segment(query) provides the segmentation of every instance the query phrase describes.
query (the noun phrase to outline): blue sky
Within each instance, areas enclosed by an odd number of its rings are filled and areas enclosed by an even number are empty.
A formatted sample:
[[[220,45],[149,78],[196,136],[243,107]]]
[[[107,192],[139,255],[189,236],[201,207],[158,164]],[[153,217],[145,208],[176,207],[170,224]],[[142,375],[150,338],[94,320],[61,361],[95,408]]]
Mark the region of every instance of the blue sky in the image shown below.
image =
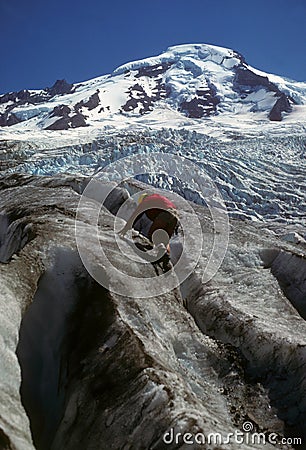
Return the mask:
[[[235,49],[244,55],[249,64],[265,71],[275,73],[301,81],[306,81],[306,59],[305,55],[306,33],[306,0],[128,0],[54,0],[50,1],[34,0],[0,0],[0,10],[1,24],[0,30],[2,67],[0,74],[0,93],[25,89],[38,89],[50,86],[58,79],[64,78],[70,82],[78,82],[111,72],[116,67],[126,62],[161,53],[169,46],[186,43],[208,43]]]

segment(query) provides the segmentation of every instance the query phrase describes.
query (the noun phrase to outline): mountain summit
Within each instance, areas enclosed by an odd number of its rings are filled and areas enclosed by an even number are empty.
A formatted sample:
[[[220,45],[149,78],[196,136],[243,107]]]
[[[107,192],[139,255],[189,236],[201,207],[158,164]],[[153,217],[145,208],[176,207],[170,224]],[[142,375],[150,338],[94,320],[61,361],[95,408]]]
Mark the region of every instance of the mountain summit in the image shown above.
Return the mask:
[[[236,115],[251,113],[271,121],[281,121],[285,114],[291,113],[293,105],[306,104],[306,83],[297,82],[262,72],[249,66],[242,55],[233,50],[206,44],[190,44],[171,47],[160,55],[122,65],[111,74],[80,83],[70,84],[63,80],[59,80],[50,88],[38,91],[34,90],[26,90],[5,94],[0,97],[0,126],[11,126],[15,129],[29,130],[36,129],[59,130],[96,125],[110,118],[138,118],[159,111],[178,114],[181,118],[202,120],[208,117],[225,114]]]

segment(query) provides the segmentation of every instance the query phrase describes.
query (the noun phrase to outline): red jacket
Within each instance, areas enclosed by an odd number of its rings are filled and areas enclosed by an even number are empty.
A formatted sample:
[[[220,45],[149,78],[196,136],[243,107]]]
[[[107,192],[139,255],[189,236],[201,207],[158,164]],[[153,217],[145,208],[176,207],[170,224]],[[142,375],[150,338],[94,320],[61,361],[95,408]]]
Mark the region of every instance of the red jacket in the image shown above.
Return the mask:
[[[140,205],[141,209],[145,210],[146,215],[148,216],[150,220],[154,220],[161,211],[172,209],[176,209],[176,206],[167,198],[159,194],[153,194],[145,197],[142,201]]]

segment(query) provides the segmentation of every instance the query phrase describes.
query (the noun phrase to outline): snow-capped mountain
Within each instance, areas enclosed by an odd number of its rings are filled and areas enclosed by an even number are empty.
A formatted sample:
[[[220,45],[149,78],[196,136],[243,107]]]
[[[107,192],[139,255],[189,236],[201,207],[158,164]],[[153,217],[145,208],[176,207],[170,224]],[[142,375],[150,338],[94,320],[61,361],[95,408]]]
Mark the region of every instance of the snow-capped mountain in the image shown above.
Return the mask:
[[[38,130],[63,130],[88,126],[101,127],[110,120],[122,122],[143,119],[147,121],[153,120],[156,114],[162,114],[162,118],[175,116],[177,120],[197,121],[213,117],[232,116],[238,117],[251,113],[253,117],[273,121],[280,121],[294,110],[297,106],[306,104],[306,83],[291,81],[282,77],[265,73],[253,68],[247,64],[243,56],[233,50],[205,44],[172,46],[161,55],[126,64],[118,68],[111,74],[80,83],[70,84],[63,80],[59,80],[50,88],[38,91],[34,90],[26,90],[5,94],[0,97],[0,127],[11,127],[13,131]]]
[[[172,47],[159,56],[123,65],[108,75],[74,85],[58,80],[53,87],[40,91],[24,91],[0,96],[1,123],[0,132],[0,169],[3,175],[15,173],[26,173],[38,175],[53,175],[64,173],[91,176],[114,161],[132,154],[169,153],[186,157],[204,169],[220,190],[231,216],[282,224],[305,237],[305,169],[306,83],[290,81],[275,75],[266,74],[247,65],[243,57],[232,50],[203,44]],[[164,177],[145,180],[159,187],[177,191],[190,200],[203,204],[201,192],[191,192],[189,188],[174,185],[173,181]]]

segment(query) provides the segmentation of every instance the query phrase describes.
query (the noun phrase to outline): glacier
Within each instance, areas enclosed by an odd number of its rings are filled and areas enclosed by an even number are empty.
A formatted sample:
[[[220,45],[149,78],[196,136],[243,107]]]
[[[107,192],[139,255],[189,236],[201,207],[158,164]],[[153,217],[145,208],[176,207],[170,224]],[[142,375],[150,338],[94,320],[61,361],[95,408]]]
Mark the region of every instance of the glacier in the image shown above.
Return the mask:
[[[182,441],[185,434],[206,437],[217,432],[225,438],[213,448],[237,450],[237,442],[225,442],[228,434],[243,433],[242,449],[263,449],[263,443],[246,441],[254,432],[267,439],[264,448],[306,448],[305,422],[306,412],[305,380],[306,254],[305,194],[306,190],[306,84],[263,72],[248,65],[244,57],[234,50],[203,44],[173,46],[160,55],[124,64],[110,74],[72,85],[60,79],[51,89],[4,94],[0,99],[0,272],[1,286],[0,355],[0,447],[6,450],[123,449],[209,448]],[[136,230],[125,240],[115,235],[136,206],[135,198],[147,188],[178,199],[182,227],[170,241],[173,270],[167,275],[159,263],[147,261],[138,250],[149,244]],[[132,159],[142,163],[141,174],[128,176]],[[197,187],[197,172],[210,179],[205,189]],[[187,232],[193,237],[188,255],[184,254]],[[211,211],[227,212],[218,225]],[[180,281],[178,270],[179,261],[189,275]],[[166,443],[171,434],[178,436],[178,442]],[[100,199],[110,192],[102,206]],[[214,197],[212,185],[220,195]]]
[[[126,156],[139,153],[149,155],[154,152],[168,153],[182,156],[195,163],[205,171],[217,185],[232,217],[254,220],[265,221],[273,228],[277,229],[277,224],[282,224],[292,231],[290,226],[296,226],[295,231],[305,237],[305,167],[305,135],[298,133],[275,136],[258,132],[258,137],[246,136],[241,133],[231,133],[231,139],[225,141],[193,131],[168,129],[159,130],[127,131],[105,133],[87,142],[70,145],[52,147],[52,143],[44,141],[43,145],[27,143],[27,149],[19,151],[23,141],[12,140],[4,143],[8,149],[1,155],[4,175],[19,172],[40,175],[55,175],[61,173],[79,174],[90,178],[114,161]],[[155,186],[180,191],[189,200],[204,204],[201,192],[194,192],[186,186],[183,190],[179,185],[179,180],[172,180],[164,174],[162,179],[155,180]],[[14,161],[14,154],[18,154],[18,159]],[[9,168],[11,158],[14,166]]]
[[[104,271],[109,283],[107,289],[94,281],[82,264],[75,243],[75,217],[85,180],[82,176],[55,175],[51,177],[15,174],[2,177],[1,194],[1,208],[16,212],[32,224],[34,233],[31,239],[0,266],[3,290],[1,331],[6,343],[1,347],[2,361],[1,417],[7,418],[1,425],[12,448],[29,449],[96,448],[115,449],[128,445],[132,448],[166,448],[163,436],[171,431],[196,434],[219,433],[225,437],[251,422],[255,431],[281,438],[302,437],[305,412],[305,323],[280,287],[280,280],[290,278],[297,291],[303,289],[304,266],[300,267],[300,279],[286,266],[286,254],[295,259],[298,247],[273,236],[256,222],[232,219],[229,245],[224,262],[214,278],[206,284],[201,282],[215,228],[206,207],[194,205],[204,233],[204,244],[198,266],[180,288],[149,298],[140,298],[137,293],[143,289],[143,276],[158,281],[162,275],[161,269],[134,259],[131,247],[123,240],[118,248],[113,231],[115,216],[102,206],[98,236],[109,253],[109,262],[102,262],[95,241],[97,231],[89,218],[99,204],[94,198],[88,198],[78,214],[79,229],[92,267]],[[125,296],[115,294],[111,286],[114,282],[112,265],[136,278],[131,283],[125,282]],[[117,188],[109,204],[115,210],[129,198],[127,189]],[[262,444],[244,441],[240,448],[262,448]],[[142,189],[145,185],[138,181],[131,181],[130,192]],[[190,212],[181,210],[182,214],[190,224]],[[220,448],[238,448],[233,442]],[[265,448],[276,448],[267,441]],[[178,448],[175,443],[168,448]]]

